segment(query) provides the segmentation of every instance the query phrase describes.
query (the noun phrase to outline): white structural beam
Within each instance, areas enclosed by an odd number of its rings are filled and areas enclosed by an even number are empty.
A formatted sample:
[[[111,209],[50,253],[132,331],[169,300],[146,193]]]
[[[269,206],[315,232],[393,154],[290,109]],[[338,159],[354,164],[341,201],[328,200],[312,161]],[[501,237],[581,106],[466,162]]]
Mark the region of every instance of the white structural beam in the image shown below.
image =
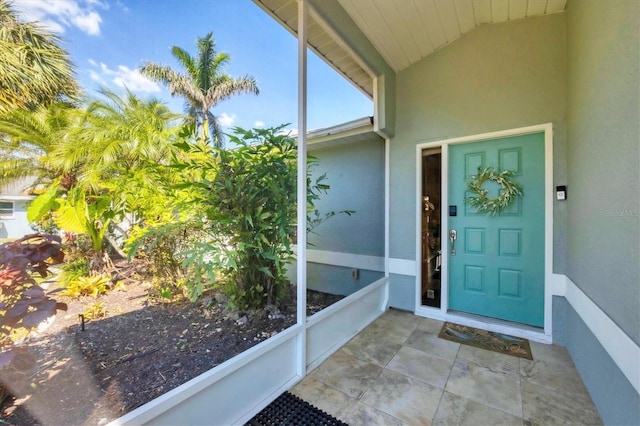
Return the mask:
[[[306,324],[307,256],[306,252],[307,244],[307,208],[306,204],[307,182],[306,175],[307,161],[307,37],[307,0],[298,0],[298,136],[297,141],[298,147],[297,172],[297,324]],[[306,333],[301,333],[298,337],[298,374],[303,378],[306,374]]]

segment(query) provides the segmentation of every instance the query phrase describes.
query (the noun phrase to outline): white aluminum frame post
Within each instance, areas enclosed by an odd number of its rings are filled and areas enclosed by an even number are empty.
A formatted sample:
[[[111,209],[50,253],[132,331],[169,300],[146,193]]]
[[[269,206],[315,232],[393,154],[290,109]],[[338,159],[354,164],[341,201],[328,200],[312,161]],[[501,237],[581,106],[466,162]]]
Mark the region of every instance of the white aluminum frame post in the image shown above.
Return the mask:
[[[298,5],[298,133],[297,142],[298,146],[297,171],[297,323],[302,326],[306,321],[307,257],[306,253],[307,241],[307,208],[306,203],[307,183],[306,179],[307,159],[306,131],[307,123],[307,0],[299,0]],[[302,332],[298,336],[298,345],[297,372],[303,378],[306,373],[306,333]]]

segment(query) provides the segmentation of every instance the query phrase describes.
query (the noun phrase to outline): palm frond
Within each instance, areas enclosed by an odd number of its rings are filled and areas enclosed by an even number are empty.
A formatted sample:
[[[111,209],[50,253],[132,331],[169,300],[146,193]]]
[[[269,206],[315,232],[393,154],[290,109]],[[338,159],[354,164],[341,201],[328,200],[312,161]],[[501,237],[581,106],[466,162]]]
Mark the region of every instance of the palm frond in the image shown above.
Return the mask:
[[[52,156],[58,146],[66,143],[70,137],[70,132],[78,119],[78,110],[65,104],[53,104],[48,107],[42,107],[32,112],[25,110],[13,110],[6,114],[0,116],[0,133],[5,135],[0,141],[0,150],[2,154],[3,166],[2,175],[10,179],[33,175],[47,181],[56,177],[62,169]]]
[[[185,69],[188,75],[196,81],[199,68],[196,59],[189,53],[184,49],[178,46],[174,46],[170,49],[172,54]]]
[[[233,79],[228,76],[224,76],[227,78],[220,78],[215,86],[212,86],[206,94],[206,103],[212,106],[232,96],[247,93],[259,94],[259,90],[256,82],[254,78],[249,76],[244,76],[237,79]]]
[[[18,21],[17,16],[6,1],[0,0],[0,100],[0,112],[6,112],[18,108],[24,108],[31,109],[40,104],[48,104],[63,96],[73,97],[80,91],[74,79],[74,71],[68,55],[60,46],[60,39],[36,23],[25,23]]]
[[[0,186],[3,186],[15,180],[26,177],[32,176],[37,173],[38,166],[28,158],[7,158],[0,160]]]
[[[207,71],[209,74],[209,78],[212,83],[208,87],[214,84],[220,75],[224,75],[224,68],[231,58],[231,56],[224,52],[219,52],[213,59],[208,67]]]
[[[121,97],[107,90],[102,90],[102,97],[93,101],[86,112],[85,125],[74,134],[73,141],[64,145],[63,150],[56,153],[58,157],[64,159],[64,170],[77,170],[80,184],[85,185],[105,179],[127,170],[136,168],[145,161],[160,163],[170,157],[173,149],[173,142],[179,129],[178,124],[183,116],[171,112],[167,106],[157,99],[142,100],[130,91]]]
[[[213,35],[210,31],[205,37],[198,38],[197,43],[197,68],[198,66],[197,76],[192,75],[195,79],[200,90],[204,92],[210,87],[212,80],[209,71],[214,62],[216,54],[215,43],[213,39]]]

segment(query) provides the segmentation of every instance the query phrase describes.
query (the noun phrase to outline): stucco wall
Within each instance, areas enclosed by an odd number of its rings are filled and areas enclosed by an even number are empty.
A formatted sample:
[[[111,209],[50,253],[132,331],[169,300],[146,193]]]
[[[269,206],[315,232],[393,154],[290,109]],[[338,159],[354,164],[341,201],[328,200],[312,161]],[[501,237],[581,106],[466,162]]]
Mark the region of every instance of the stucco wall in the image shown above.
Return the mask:
[[[571,305],[564,297],[553,296],[553,310],[554,320],[553,337],[554,343],[566,346],[577,368],[604,423],[608,425],[640,425],[640,396],[633,387],[601,344]]]
[[[568,62],[568,108],[567,112],[569,196],[568,248],[569,252],[567,275],[636,342],[640,343],[640,122],[639,28],[640,2],[635,0],[615,1],[615,7],[598,0],[569,2],[567,10]]]
[[[318,159],[318,165],[312,169],[314,178],[326,173],[327,178],[325,182],[332,188],[316,202],[316,208],[323,214],[331,211],[354,210],[353,215],[340,214],[328,220],[315,229],[315,233],[309,235],[308,240],[312,249],[372,256],[384,256],[384,143],[375,136],[369,141],[331,147],[318,150],[311,150],[310,154]]]
[[[383,277],[384,273],[379,270],[370,270],[349,264],[350,257],[344,254],[377,257],[383,266],[385,236],[384,235],[384,143],[379,137],[372,135],[371,139],[363,141],[319,149],[311,148],[309,153],[318,160],[318,164],[312,170],[313,179],[326,173],[327,179],[323,182],[330,185],[331,189],[318,200],[315,204],[321,215],[333,211],[351,210],[356,211],[351,215],[339,214],[327,220],[308,235],[309,249],[324,252],[329,263],[315,263],[310,260],[307,266],[307,288],[335,294],[348,295]],[[295,283],[295,261],[288,269],[288,277]],[[351,271],[354,267],[360,271],[357,279],[352,278]],[[331,261],[337,261],[348,266],[335,266]]]
[[[19,238],[23,236],[35,232],[28,223],[26,210],[30,201],[17,200],[19,201],[14,201],[14,218],[0,218],[0,238]]]
[[[416,225],[415,220],[416,194],[415,145],[419,143],[551,122],[554,127],[554,184],[566,184],[566,130],[565,121],[566,53],[565,20],[564,13],[498,24],[482,26],[398,74],[397,79],[397,111],[396,136],[391,141],[390,257],[415,260]],[[566,203],[555,201],[554,206],[554,271],[561,273],[565,271],[565,251]]]

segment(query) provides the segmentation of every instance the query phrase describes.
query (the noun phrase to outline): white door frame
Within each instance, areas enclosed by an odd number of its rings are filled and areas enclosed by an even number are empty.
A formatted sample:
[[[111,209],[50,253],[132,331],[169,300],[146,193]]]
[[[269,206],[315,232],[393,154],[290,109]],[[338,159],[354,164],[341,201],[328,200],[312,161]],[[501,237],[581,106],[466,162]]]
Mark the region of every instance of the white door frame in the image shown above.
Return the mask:
[[[416,279],[415,314],[422,316],[508,334],[548,343],[552,341],[553,252],[553,128],[551,123],[537,125],[443,140],[420,143],[416,144],[416,232]],[[440,147],[442,151],[442,172],[441,177],[442,191],[441,214],[441,249],[443,254],[448,252],[448,187],[448,146],[454,144],[467,143],[537,133],[544,132],[545,164],[545,213],[544,224],[545,228],[544,247],[545,251],[544,264],[545,271],[544,276],[544,329],[488,318],[470,315],[448,313],[448,256],[442,255],[441,272],[441,308],[435,308],[422,305],[421,285],[422,275],[421,264],[422,258],[420,237],[422,226],[421,201],[422,195],[422,153],[424,149]]]

